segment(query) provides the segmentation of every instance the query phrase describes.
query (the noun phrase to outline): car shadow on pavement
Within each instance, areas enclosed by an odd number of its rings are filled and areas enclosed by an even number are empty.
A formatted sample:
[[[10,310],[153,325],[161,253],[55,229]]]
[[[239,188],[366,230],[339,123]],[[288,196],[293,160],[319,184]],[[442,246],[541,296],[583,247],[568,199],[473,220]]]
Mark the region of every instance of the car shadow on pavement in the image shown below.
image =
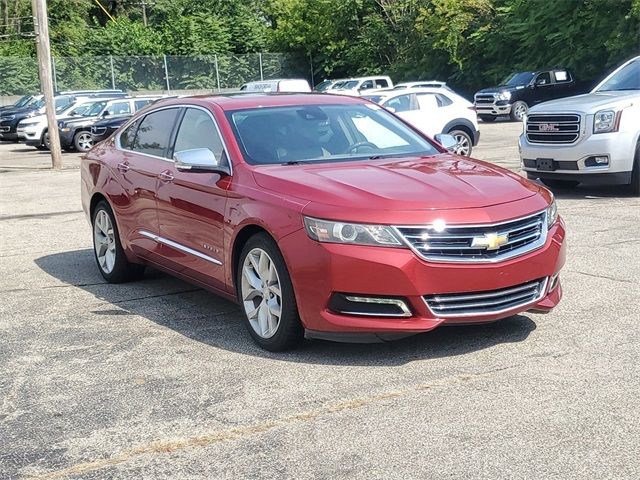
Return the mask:
[[[494,323],[470,326],[442,327],[432,331],[392,342],[369,344],[348,344],[317,340],[308,340],[296,350],[282,353],[265,352],[254,344],[244,325],[238,306],[211,293],[148,267],[142,280],[125,284],[113,285],[105,283],[97,270],[92,249],[85,249],[54,254],[38,258],[34,261],[43,271],[64,283],[91,293],[98,300],[85,305],[72,305],[73,315],[82,317],[82,325],[89,328],[94,315],[113,315],[115,325],[120,315],[134,315],[142,317],[204,344],[242,354],[298,363],[363,366],[390,366],[401,365],[415,360],[457,356],[492,347],[499,344],[523,342],[537,326],[527,315],[517,315]]]

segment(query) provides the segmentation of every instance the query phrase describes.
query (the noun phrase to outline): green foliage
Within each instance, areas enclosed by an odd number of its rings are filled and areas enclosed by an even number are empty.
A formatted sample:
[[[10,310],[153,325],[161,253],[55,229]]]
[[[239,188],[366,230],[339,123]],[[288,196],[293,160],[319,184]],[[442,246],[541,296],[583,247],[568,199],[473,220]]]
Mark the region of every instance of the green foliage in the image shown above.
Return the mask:
[[[256,75],[257,55],[241,57],[227,55],[269,51],[286,52],[286,60],[275,56],[272,63],[262,61],[265,76],[282,74],[310,76],[309,66],[312,61],[315,80],[375,73],[389,73],[395,81],[438,78],[467,93],[497,81],[512,71],[560,65],[573,69],[582,80],[595,81],[610,68],[640,51],[640,0],[158,0],[146,8],[148,26],[144,26],[140,4],[123,0],[101,1],[116,21],[112,21],[93,0],[48,0],[52,50],[67,86],[110,86],[111,80],[107,60],[67,59],[62,57],[114,56],[118,65],[116,84],[128,88],[163,89],[164,82],[162,55],[167,55],[174,84],[184,88],[232,87]],[[0,57],[34,57],[34,41],[23,34],[34,28],[29,18],[10,22],[0,28]],[[3,92],[24,92],[36,87],[31,60],[3,60],[0,69],[0,87]],[[10,0],[0,3],[0,18],[30,15],[31,0]],[[214,74],[217,54],[220,79]],[[152,58],[124,58],[144,55]]]

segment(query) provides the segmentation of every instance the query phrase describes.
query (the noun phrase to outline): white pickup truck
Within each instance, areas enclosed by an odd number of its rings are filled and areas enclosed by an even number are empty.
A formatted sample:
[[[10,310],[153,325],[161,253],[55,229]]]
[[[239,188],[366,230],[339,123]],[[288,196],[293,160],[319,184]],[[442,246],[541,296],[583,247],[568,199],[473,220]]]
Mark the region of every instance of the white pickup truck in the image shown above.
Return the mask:
[[[624,63],[597,85],[590,93],[546,102],[530,109],[524,121],[524,130],[519,141],[519,148],[522,168],[530,179],[538,178],[549,187],[571,188],[579,184],[629,184],[636,195],[640,194],[640,55]]]

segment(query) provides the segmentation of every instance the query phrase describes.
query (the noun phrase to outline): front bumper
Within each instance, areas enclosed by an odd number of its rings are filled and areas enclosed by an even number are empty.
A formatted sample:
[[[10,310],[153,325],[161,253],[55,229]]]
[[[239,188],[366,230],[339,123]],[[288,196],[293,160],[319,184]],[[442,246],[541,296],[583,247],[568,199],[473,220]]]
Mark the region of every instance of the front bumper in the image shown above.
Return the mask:
[[[492,116],[509,115],[511,112],[512,105],[506,101],[498,101],[490,104],[486,103],[475,103],[476,111],[478,115],[485,115]]]
[[[636,139],[633,132],[618,132],[599,134],[588,134],[583,132],[576,142],[572,144],[540,144],[530,143],[523,133],[519,139],[519,147],[522,170],[532,177],[549,178],[571,178],[586,183],[598,182],[597,177],[604,179],[610,178],[612,183],[630,183],[625,179],[630,178],[633,166]],[[536,159],[550,159],[554,160],[554,171],[549,171],[538,170],[535,165]],[[606,156],[610,162],[606,165],[596,165],[592,159],[597,156]]]
[[[557,305],[563,295],[560,283],[551,290],[547,289],[537,301],[498,313],[455,317],[439,317],[433,313],[425,301],[424,296],[498,290],[553,276],[560,271],[565,262],[564,225],[560,219],[551,229],[543,247],[519,257],[497,263],[475,264],[437,263],[424,261],[408,249],[318,243],[308,238],[305,230],[301,230],[280,240],[280,245],[285,257],[293,282],[300,315],[305,328],[317,337],[321,331],[324,338],[329,334],[365,333],[402,335],[429,331],[443,324],[485,323],[508,317],[528,310],[549,311]],[[378,297],[399,297],[405,300],[411,311],[411,317],[389,317],[339,314],[329,309],[330,297],[337,292]]]

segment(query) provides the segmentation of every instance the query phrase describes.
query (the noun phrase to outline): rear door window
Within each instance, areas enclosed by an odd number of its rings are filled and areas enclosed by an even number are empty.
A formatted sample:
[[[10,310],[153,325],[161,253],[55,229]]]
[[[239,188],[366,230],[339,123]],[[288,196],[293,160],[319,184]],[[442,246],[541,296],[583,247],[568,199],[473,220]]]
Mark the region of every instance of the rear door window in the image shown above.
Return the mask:
[[[106,108],[106,112],[110,115],[124,115],[131,114],[131,108],[130,103],[127,99],[127,101],[115,102],[110,105]]]
[[[557,70],[553,72],[554,78],[556,83],[563,83],[570,82],[571,80],[570,74],[565,70]]]
[[[131,144],[131,150],[144,154],[168,158],[168,149],[171,135],[173,131],[179,109],[177,108],[170,108],[148,113],[142,120],[139,125],[135,138]]]
[[[387,88],[389,85],[387,80],[385,79],[376,79],[375,82],[376,88]]]
[[[153,100],[149,99],[145,100],[135,100],[134,103],[135,111],[137,111],[141,109],[147,105],[153,102]]]

